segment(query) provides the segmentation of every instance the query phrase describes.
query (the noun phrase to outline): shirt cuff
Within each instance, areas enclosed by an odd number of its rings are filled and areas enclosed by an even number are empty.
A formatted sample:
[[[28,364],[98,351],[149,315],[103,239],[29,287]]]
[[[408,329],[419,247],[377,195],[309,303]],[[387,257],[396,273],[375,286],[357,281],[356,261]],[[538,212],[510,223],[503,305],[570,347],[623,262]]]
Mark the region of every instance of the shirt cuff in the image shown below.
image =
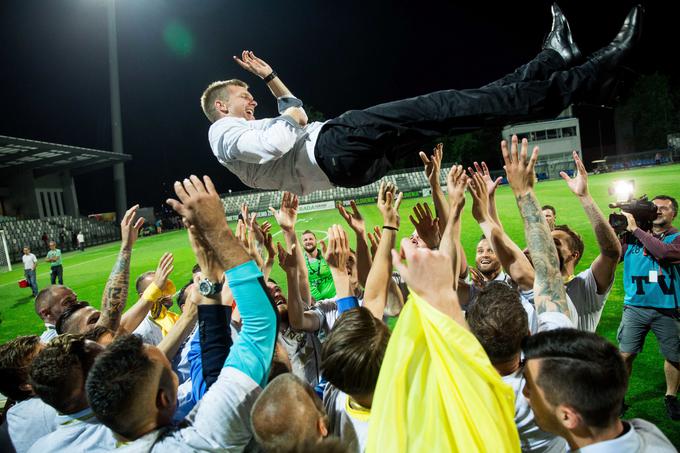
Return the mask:
[[[359,307],[358,300],[355,296],[350,296],[342,298],[336,300],[337,309],[339,314],[343,313],[346,311]]]
[[[303,107],[303,104],[301,100],[293,96],[282,96],[277,98],[277,102],[278,112],[281,114],[287,109],[291,107]]]

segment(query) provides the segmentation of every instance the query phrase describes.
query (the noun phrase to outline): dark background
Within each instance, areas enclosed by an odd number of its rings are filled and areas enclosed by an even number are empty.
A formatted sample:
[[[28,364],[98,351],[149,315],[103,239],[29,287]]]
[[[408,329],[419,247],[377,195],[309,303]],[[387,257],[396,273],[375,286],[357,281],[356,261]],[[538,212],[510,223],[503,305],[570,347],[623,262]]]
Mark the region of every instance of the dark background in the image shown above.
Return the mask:
[[[304,0],[292,2],[225,0],[116,0],[124,151],[134,157],[126,166],[128,202],[158,208],[171,191],[172,182],[191,173],[211,175],[221,192],[243,189],[241,183],[215,160],[206,141],[209,124],[199,107],[199,96],[210,81],[238,77],[251,84],[251,91],[259,103],[256,118],[276,115],[275,102],[262,82],[233,63],[230,57],[248,48],[271,64],[295,95],[329,119],[351,108],[359,108],[440,89],[477,87],[501,76],[535,56],[551,25],[549,1],[491,3],[474,1],[464,5],[437,1],[359,1],[327,2]],[[108,150],[111,146],[107,40],[107,0],[1,0],[0,5],[0,134]],[[663,73],[677,83],[678,49],[677,12],[664,2],[646,2],[643,39],[631,64],[639,74]],[[586,55],[609,42],[614,37],[633,2],[621,1],[576,2],[563,0],[560,4],[569,20],[575,40]],[[76,181],[82,214],[115,210],[111,168],[80,176]],[[582,112],[583,147],[598,146],[600,130],[605,146],[614,142],[612,114],[593,109]]]

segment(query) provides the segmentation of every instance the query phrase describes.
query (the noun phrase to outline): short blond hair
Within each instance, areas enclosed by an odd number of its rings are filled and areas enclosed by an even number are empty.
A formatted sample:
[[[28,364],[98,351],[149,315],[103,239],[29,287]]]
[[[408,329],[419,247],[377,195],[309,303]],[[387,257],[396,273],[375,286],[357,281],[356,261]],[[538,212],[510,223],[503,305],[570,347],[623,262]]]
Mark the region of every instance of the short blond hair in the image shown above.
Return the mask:
[[[228,101],[229,96],[227,88],[229,86],[239,86],[248,89],[249,85],[239,79],[231,79],[224,81],[215,81],[208,86],[203,93],[200,100],[202,109],[209,121],[213,123],[219,119],[218,113],[215,107],[215,100]]]

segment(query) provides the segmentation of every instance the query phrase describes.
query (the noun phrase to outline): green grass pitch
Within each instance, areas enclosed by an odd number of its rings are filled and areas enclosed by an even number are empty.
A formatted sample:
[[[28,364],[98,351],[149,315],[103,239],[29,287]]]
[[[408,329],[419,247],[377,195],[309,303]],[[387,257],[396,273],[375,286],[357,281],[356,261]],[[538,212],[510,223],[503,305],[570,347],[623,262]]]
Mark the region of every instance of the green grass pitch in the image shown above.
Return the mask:
[[[627,418],[641,417],[658,425],[676,446],[680,446],[680,422],[674,422],[667,418],[663,404],[665,386],[663,363],[655,337],[651,333],[647,338],[644,351],[636,360],[626,401],[632,406],[626,414]],[[99,305],[104,285],[116,257],[119,245],[115,243],[89,248],[84,252],[72,252],[63,255],[64,283],[76,291],[80,299]],[[12,271],[0,275],[0,343],[23,334],[36,334],[42,331],[41,321],[34,312],[30,288],[19,288],[17,282],[23,276],[20,262]],[[194,259],[184,230],[139,239],[132,254],[130,294],[134,294],[134,279],[142,272],[154,269],[163,252],[170,251],[175,254],[175,272],[171,277],[178,287],[188,280]],[[618,179],[634,179],[636,183],[636,195],[647,194],[651,197],[658,194],[665,194],[680,198],[680,165],[668,166],[589,176],[590,192],[606,214],[610,211],[606,205],[613,200],[606,192],[611,182]],[[576,198],[570,193],[562,180],[541,182],[537,186],[537,195],[541,204],[551,204],[557,208],[557,223],[567,223],[583,236],[586,247],[577,272],[589,265],[597,254],[597,247],[592,231],[584,213]],[[621,316],[623,292],[621,281],[622,272],[620,267],[597,331],[616,344],[616,333]],[[497,202],[500,216],[509,235],[523,247],[524,241],[523,226],[509,187],[503,186],[498,189]],[[332,223],[344,224],[343,220],[334,210],[300,215],[297,228],[300,232],[308,228],[323,234]],[[471,202],[468,195],[463,221],[462,240],[469,263],[474,260],[474,251],[481,232],[469,213]],[[399,238],[409,235],[414,229],[407,218],[414,204],[423,199],[410,199],[403,202],[401,208],[401,227]],[[382,224],[377,208],[372,205],[359,206],[370,227]],[[49,265],[41,259],[38,269],[38,283],[40,288],[49,284]],[[285,276],[276,264],[271,276],[281,284],[285,284]],[[280,232],[274,228],[275,239],[281,240]],[[130,304],[134,303],[134,297],[130,297]]]

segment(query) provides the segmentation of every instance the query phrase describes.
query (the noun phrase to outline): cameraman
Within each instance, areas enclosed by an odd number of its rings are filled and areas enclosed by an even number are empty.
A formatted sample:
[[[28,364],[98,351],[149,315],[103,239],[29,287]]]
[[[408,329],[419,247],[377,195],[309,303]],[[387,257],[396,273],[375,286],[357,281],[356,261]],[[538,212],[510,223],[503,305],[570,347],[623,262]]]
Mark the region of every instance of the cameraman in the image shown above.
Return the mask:
[[[625,293],[623,315],[617,335],[621,351],[630,375],[635,357],[641,351],[647,333],[651,329],[657,337],[661,352],[665,358],[664,369],[667,387],[664,401],[668,415],[672,420],[680,420],[680,405],[676,396],[680,379],[680,343],[678,327],[678,305],[680,293],[680,233],[671,225],[678,212],[678,203],[673,197],[658,194],[652,201],[657,206],[658,214],[653,223],[651,232],[644,231],[638,227],[633,214],[622,212],[628,221],[627,229],[637,240],[623,246],[624,274],[624,289]]]

